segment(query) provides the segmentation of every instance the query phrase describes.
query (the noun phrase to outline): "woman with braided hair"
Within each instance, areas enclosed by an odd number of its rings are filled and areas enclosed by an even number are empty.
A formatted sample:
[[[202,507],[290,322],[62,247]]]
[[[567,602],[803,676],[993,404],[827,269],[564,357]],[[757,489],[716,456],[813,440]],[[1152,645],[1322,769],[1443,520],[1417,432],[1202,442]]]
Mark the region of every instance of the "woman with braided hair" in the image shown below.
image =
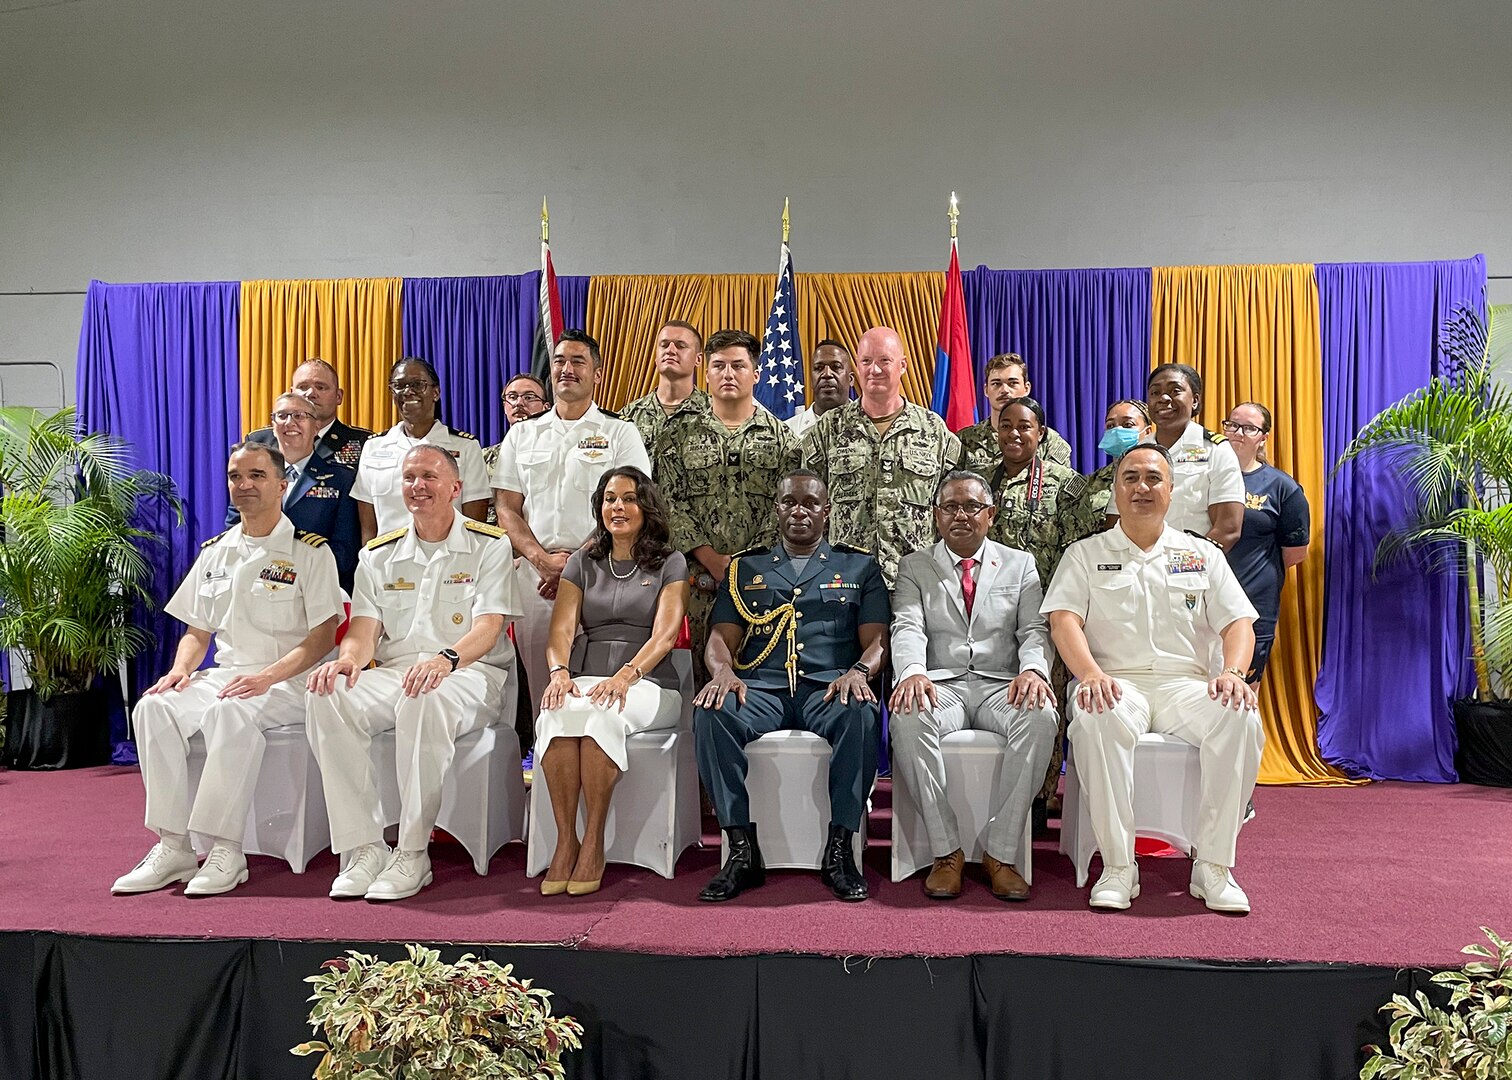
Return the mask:
[[[536,729],[536,759],[549,791],[557,832],[556,850],[541,886],[542,895],[586,895],[599,889],[605,863],[604,832],[612,790],[627,766],[625,742],[628,733],[675,727],[682,712],[678,675],[668,659],[686,615],[689,585],[685,557],[671,548],[668,509],[658,489],[640,468],[625,466],[605,471],[593,495],[594,531],[586,545],[567,560],[554,603],[546,656],[550,669]],[[582,840],[576,834],[580,793],[587,810]]]

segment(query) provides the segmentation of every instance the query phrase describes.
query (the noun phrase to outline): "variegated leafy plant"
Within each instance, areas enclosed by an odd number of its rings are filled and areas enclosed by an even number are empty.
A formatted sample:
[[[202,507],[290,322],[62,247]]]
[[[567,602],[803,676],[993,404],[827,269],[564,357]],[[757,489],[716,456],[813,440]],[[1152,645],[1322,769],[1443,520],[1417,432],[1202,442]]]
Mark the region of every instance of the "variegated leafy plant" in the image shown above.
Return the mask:
[[[571,1017],[551,1015],[550,992],[514,976],[511,967],[465,955],[453,964],[443,963],[437,950],[410,944],[407,959],[388,963],[357,951],[324,963],[322,973],[305,979],[315,988],[309,1022],[325,1039],[306,1042],[292,1049],[295,1055],[323,1054],[314,1074],[315,1080],[490,1080],[494,1078],[562,1079],[561,1054],[581,1047],[582,1026]]]

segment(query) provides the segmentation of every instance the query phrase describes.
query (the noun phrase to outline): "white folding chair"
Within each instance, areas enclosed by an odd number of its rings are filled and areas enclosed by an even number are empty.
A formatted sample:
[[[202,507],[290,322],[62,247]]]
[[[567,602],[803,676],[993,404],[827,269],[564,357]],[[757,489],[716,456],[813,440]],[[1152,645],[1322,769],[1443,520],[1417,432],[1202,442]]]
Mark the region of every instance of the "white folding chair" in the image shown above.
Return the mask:
[[[808,731],[782,730],[763,735],[746,746],[749,765],[747,785],[751,819],[757,827],[759,845],[766,867],[773,869],[815,869],[821,867],[830,819],[828,785],[830,746],[822,737]],[[859,867],[867,840],[865,814],[854,839],[854,854]],[[728,837],[722,835],[721,864],[728,859]]]
[[[330,833],[321,777],[303,725],[267,729],[265,733],[266,748],[253,793],[242,843],[245,853],[277,857],[287,862],[295,874],[303,873],[312,857],[330,846]],[[189,740],[188,787],[191,803],[197,794],[205,761],[204,734],[197,732]],[[199,853],[207,853],[214,839],[192,833],[192,842]]]
[[[967,862],[980,862],[985,849],[985,839],[992,820],[990,812],[1008,742],[1003,736],[987,730],[963,730],[949,733],[940,740],[945,769],[946,798],[957,822],[961,844]],[[933,856],[923,815],[908,788],[895,774],[892,790],[892,834],[891,879],[896,883],[931,865]],[[1012,862],[1026,882],[1032,884],[1032,808],[1026,815],[1016,857]]]
[[[700,840],[699,785],[691,720],[694,694],[691,654],[687,649],[675,649],[669,656],[678,673],[682,710],[678,728],[631,734],[626,741],[627,770],[614,788],[605,827],[605,861],[640,866],[672,879],[679,854]],[[547,869],[558,838],[545,771],[537,760],[530,795],[526,876],[534,876]],[[580,800],[577,827],[583,829],[586,811]]]
[[[503,688],[500,715],[493,725],[469,732],[457,738],[454,759],[444,781],[437,826],[455,838],[471,856],[476,873],[486,876],[489,860],[505,843],[525,837],[526,794],[523,779],[519,738],[514,728],[519,696],[511,682]],[[370,753],[374,765],[384,822],[391,827],[399,822],[401,802],[397,777],[395,732],[391,730],[373,736]]]
[[[1201,788],[1200,748],[1168,734],[1148,733],[1139,737],[1134,756],[1133,802],[1136,834],[1161,840],[1188,855],[1194,847]],[[1092,855],[1099,849],[1075,768],[1072,750],[1068,746],[1059,850],[1073,861],[1078,889],[1087,883]]]

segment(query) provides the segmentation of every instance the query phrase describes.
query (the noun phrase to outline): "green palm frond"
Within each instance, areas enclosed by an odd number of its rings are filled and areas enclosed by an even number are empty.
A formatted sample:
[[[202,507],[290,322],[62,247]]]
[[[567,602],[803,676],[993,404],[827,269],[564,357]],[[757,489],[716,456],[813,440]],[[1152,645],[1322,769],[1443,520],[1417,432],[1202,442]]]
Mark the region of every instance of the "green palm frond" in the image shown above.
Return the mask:
[[[0,522],[4,526],[6,543],[0,545],[0,647],[20,649],[33,685],[43,697],[88,687],[97,674],[112,670],[150,644],[150,636],[131,622],[136,605],[150,601],[152,567],[142,548],[162,539],[133,523],[141,509],[164,505],[182,523],[182,507],[170,478],[159,473],[134,469],[131,447],[108,434],[78,434],[72,408],[48,415],[33,409],[0,407]]]

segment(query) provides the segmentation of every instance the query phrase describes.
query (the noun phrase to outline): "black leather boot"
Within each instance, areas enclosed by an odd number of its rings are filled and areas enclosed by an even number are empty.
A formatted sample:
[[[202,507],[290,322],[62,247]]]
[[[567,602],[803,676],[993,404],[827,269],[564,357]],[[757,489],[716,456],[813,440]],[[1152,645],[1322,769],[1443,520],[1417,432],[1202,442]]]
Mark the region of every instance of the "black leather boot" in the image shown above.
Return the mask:
[[[732,899],[745,890],[763,885],[765,881],[765,868],[757,841],[756,825],[744,827],[729,827],[724,830],[729,839],[729,856],[724,866],[699,893],[699,901],[720,902]]]
[[[821,871],[821,879],[833,892],[836,897],[844,901],[860,901],[868,898],[868,889],[864,879],[855,864],[852,847],[853,830],[831,823],[824,853]]]

